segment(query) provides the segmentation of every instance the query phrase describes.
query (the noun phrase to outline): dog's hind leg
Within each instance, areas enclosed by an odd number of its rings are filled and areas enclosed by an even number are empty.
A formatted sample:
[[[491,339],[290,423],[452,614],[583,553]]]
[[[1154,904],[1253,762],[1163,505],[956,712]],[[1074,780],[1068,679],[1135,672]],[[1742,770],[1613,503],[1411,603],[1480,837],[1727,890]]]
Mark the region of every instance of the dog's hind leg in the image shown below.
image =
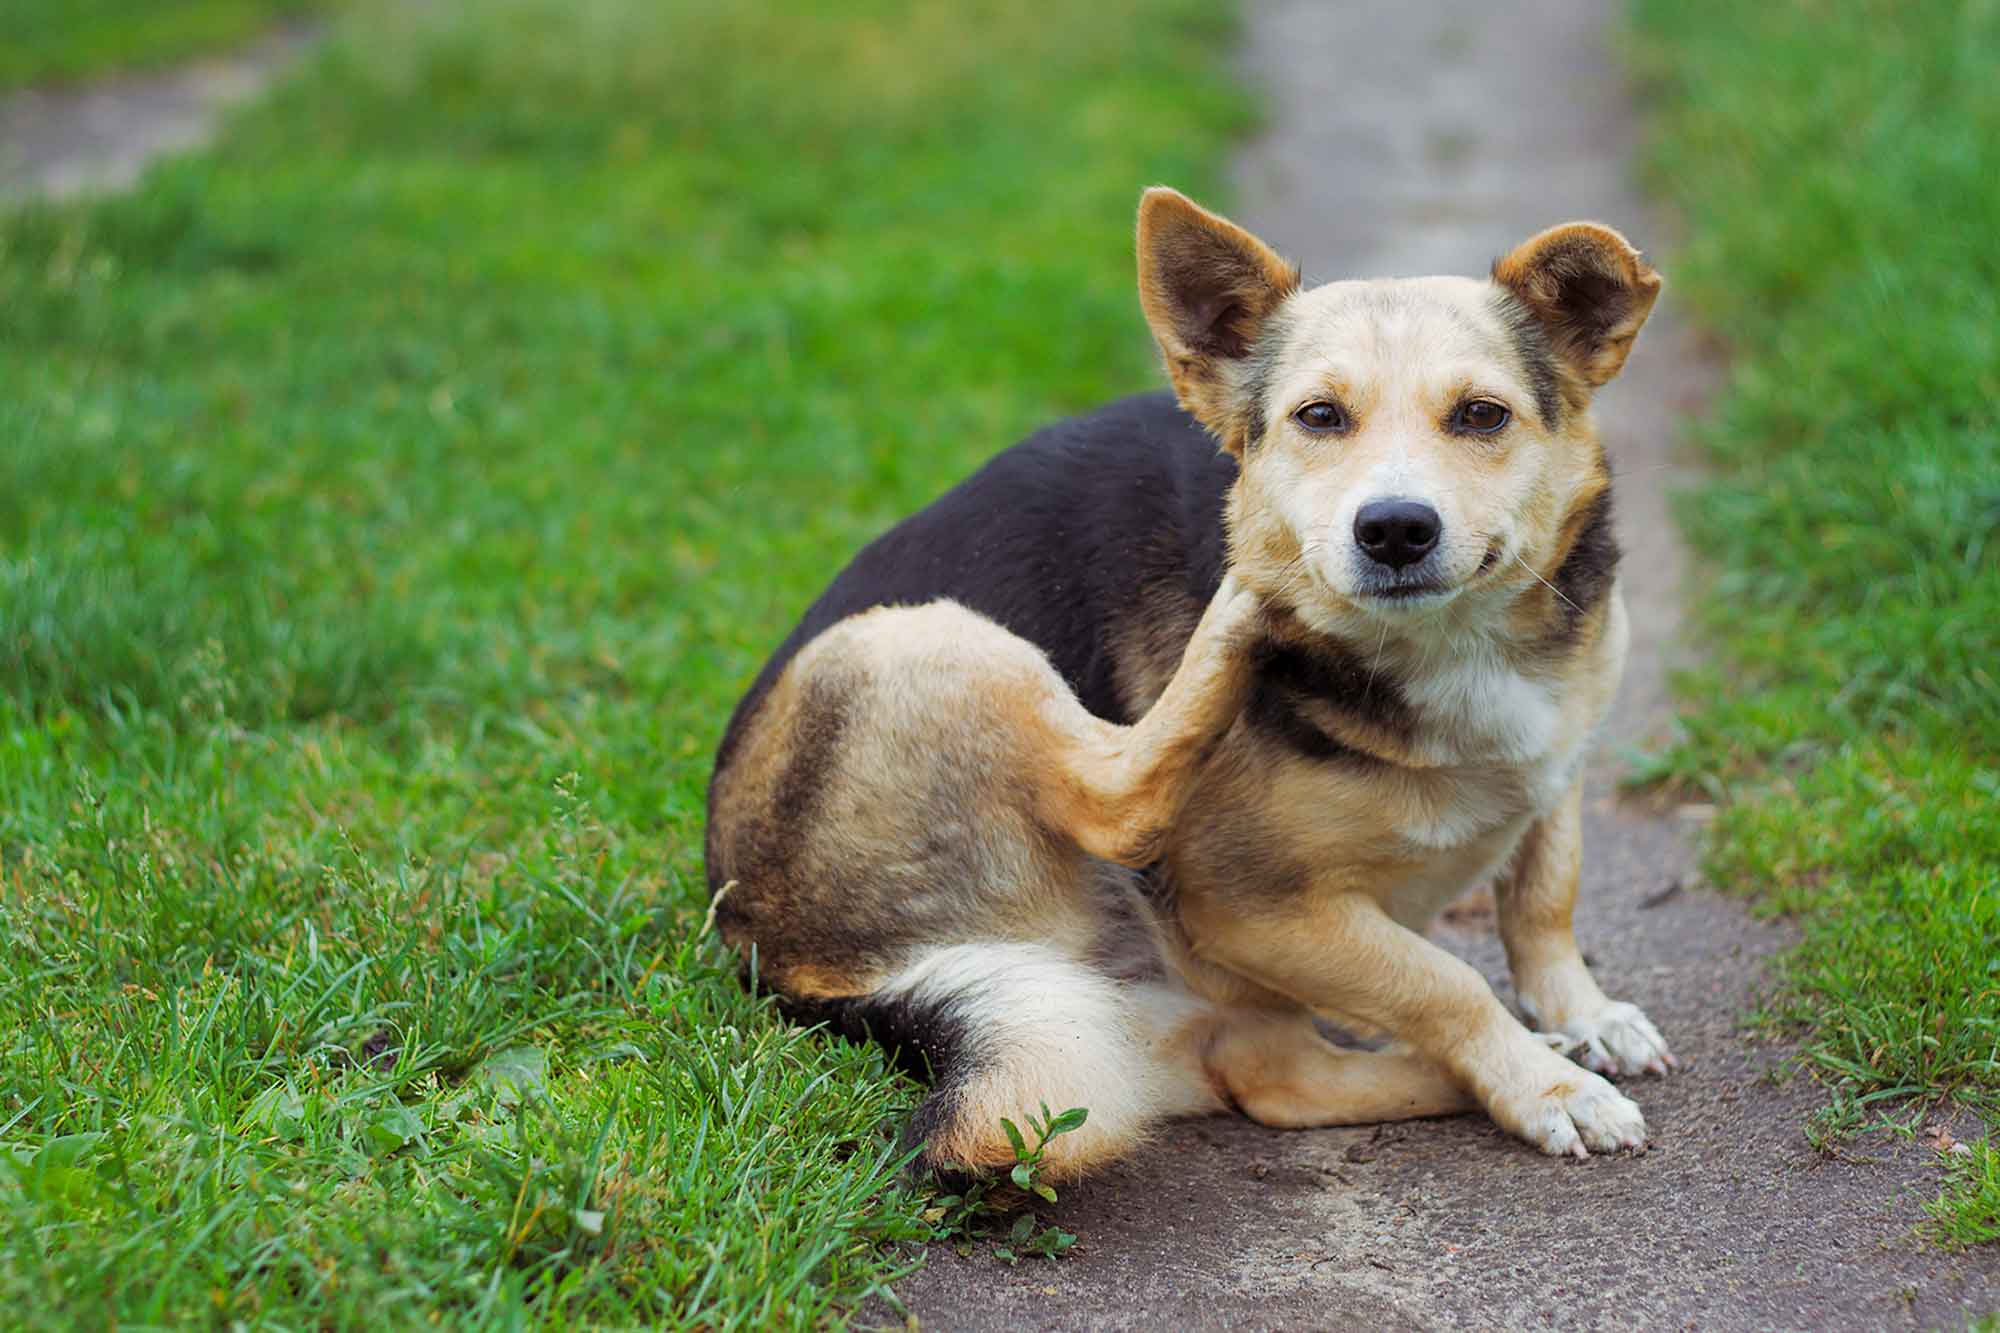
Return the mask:
[[[1158,699],[1136,723],[1122,726],[1091,715],[1066,689],[1049,689],[1037,701],[1039,726],[1023,726],[1023,733],[1043,738],[1033,779],[1039,815],[1092,855],[1128,867],[1151,863],[1211,754],[1241,712],[1254,677],[1250,649],[1264,622],[1255,596],[1227,574],[1183,651],[1182,661]]]
[[[1000,1122],[1085,1107],[1086,1125],[1049,1143],[1044,1170],[1062,1179],[1123,1153],[1163,1116],[1221,1108],[1199,1059],[1213,1005],[1174,987],[1118,979],[1089,961],[1109,929],[1091,857],[1140,866],[1153,859],[1212,750],[1242,712],[1262,617],[1253,596],[1224,579],[1163,694],[1138,722],[1122,726],[1091,715],[1039,648],[954,602],[873,609],[833,625],[799,653],[742,739],[713,801],[712,873],[738,886],[718,902],[717,919],[731,945],[756,954],[760,976],[798,1015],[883,1041],[936,1084],[911,1128],[928,1162],[985,1170],[1010,1166],[1015,1152]]]
[[[1339,1048],[1323,1038],[1305,1011],[1233,1009],[1219,1018],[1204,1059],[1212,1080],[1246,1116],[1274,1128],[1305,1128],[1372,1123],[1451,1114],[1477,1108],[1477,1103],[1438,1064],[1404,1048],[1373,1051]]]

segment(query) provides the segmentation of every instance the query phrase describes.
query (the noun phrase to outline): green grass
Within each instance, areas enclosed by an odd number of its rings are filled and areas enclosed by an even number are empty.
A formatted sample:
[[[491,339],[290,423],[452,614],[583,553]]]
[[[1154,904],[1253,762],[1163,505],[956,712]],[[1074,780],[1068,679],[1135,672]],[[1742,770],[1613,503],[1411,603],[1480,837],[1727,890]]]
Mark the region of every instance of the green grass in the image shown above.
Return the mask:
[[[898,1181],[895,1124],[912,1095],[874,1052],[790,1031],[741,989],[703,922],[699,837],[708,761],[730,705],[804,604],[862,541],[1034,425],[1154,381],[1130,278],[1130,219],[1139,186],[1164,179],[1204,190],[1244,107],[1227,76],[1228,26],[1201,0],[1116,0],[1055,16],[1000,3],[710,6],[516,0],[468,7],[376,4],[347,17],[322,60],[203,155],[166,166],[130,197],[0,218],[0,1038],[0,1306],[46,1327],[210,1322],[564,1324],[807,1326],[835,1318],[913,1259],[927,1200]]]
[[[197,56],[246,40],[274,23],[320,5],[311,0],[0,0],[0,89],[26,84],[76,79],[122,69],[159,65]]]
[[[1947,1245],[1964,1246],[1993,1241],[2000,1232],[2000,1153],[1989,1140],[1976,1145],[1963,1145],[1967,1153],[1946,1155],[1948,1187],[1942,1198],[1928,1206],[1934,1223],[1934,1235]]]
[[[1714,474],[1685,507],[1689,535],[1715,574],[1700,614],[1721,658],[1695,685],[1687,740],[1660,768],[1723,799],[1708,858],[1714,878],[1799,918],[1805,942],[1786,962],[1778,1016],[1804,1034],[1804,1061],[1829,1092],[1822,1129],[1911,1120],[1946,1095],[2000,1119],[2000,437],[1992,417],[2000,376],[2000,114],[1990,75],[2000,59],[2000,9],[1985,0],[1817,5],[1642,0],[1637,9],[1642,66],[1659,84],[1652,165],[1690,225],[1675,281],[1732,353],[1730,385],[1701,433]],[[2000,1240],[1990,1197],[1953,1176],[1960,1240]]]

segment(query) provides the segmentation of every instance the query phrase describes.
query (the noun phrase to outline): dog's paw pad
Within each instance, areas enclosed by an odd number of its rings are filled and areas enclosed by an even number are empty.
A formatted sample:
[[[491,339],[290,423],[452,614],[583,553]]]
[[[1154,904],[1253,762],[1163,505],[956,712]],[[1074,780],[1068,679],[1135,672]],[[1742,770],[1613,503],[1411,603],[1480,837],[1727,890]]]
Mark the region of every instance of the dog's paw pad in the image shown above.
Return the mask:
[[[1656,1027],[1635,1004],[1612,1001],[1594,1014],[1565,1023],[1559,1035],[1568,1043],[1566,1053],[1586,1068],[1607,1076],[1634,1075],[1642,1073],[1664,1074],[1679,1064]]]

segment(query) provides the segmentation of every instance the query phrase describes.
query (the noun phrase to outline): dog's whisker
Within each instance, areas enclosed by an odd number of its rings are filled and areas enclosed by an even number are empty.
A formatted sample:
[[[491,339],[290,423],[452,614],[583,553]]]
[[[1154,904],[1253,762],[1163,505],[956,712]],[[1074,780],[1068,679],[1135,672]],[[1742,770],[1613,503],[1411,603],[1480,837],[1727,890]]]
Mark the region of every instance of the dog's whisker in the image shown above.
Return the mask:
[[[1302,557],[1286,562],[1277,572],[1279,577],[1274,596],[1286,596],[1297,590],[1311,587],[1311,571]]]
[[[1309,589],[1310,584],[1303,574],[1292,576],[1281,583],[1275,591],[1279,597],[1288,597],[1295,593]]]
[[[1580,615],[1584,614],[1583,609],[1525,561],[1517,551],[1513,554],[1516,562],[1564,602]]]
[[[1365,694],[1372,695],[1377,672],[1386,642],[1388,625],[1386,621],[1381,625],[1381,631],[1378,637],[1378,643],[1370,667],[1367,683],[1364,690]]]

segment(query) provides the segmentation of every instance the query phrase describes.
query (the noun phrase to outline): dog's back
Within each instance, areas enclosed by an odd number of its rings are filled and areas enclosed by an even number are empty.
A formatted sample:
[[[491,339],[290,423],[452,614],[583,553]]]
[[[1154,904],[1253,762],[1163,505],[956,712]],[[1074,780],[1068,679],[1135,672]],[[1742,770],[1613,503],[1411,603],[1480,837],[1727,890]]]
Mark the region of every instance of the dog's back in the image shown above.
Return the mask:
[[[726,766],[744,727],[797,651],[847,616],[879,606],[914,606],[945,597],[978,612],[1043,650],[1089,711],[1112,720],[1130,720],[1149,701],[1127,697],[1106,644],[1170,618],[1183,640],[1221,580],[1223,563],[1222,503],[1237,466],[1165,391],[1132,396],[1082,416],[1053,424],[992,458],[981,470],[865,547],[818,598],[770,658],[735,711],[718,752],[717,769]],[[711,889],[720,888],[711,856]],[[1169,663],[1182,645],[1168,646]]]

